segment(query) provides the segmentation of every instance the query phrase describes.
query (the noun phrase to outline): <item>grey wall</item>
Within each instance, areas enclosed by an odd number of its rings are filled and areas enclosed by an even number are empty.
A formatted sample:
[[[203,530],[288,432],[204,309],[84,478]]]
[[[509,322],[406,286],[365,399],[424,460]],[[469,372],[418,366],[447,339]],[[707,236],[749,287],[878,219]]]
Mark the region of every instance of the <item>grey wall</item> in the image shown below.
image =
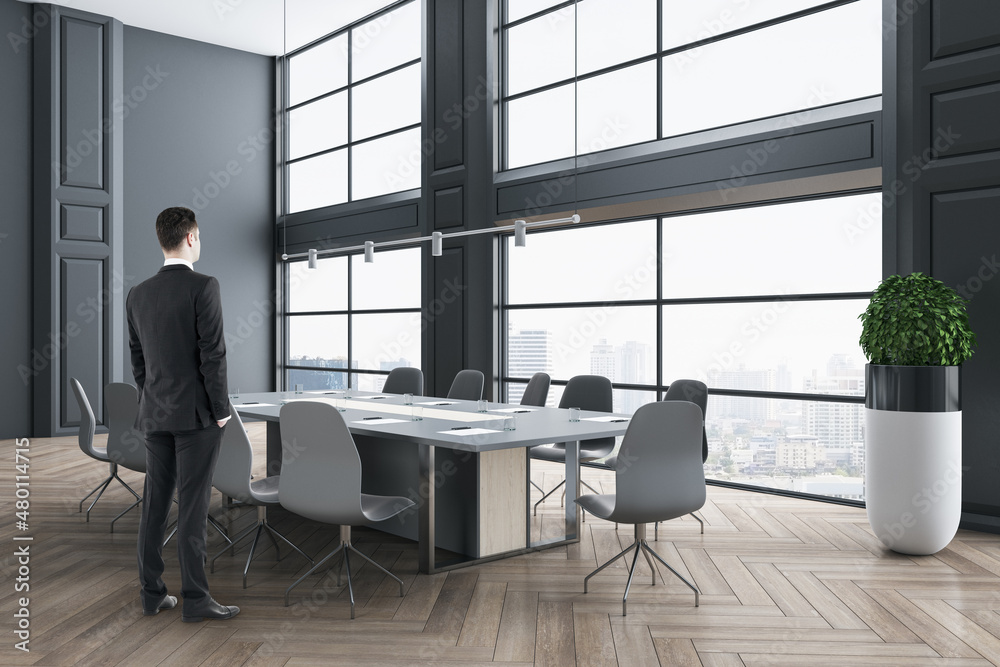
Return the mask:
[[[32,130],[31,103],[32,50],[30,40],[20,41],[22,28],[31,25],[32,6],[11,0],[0,0],[0,33],[6,37],[0,45],[0,88],[4,93],[0,98],[0,124],[3,128],[3,149],[0,153],[0,180],[3,184],[4,215],[0,225],[0,310],[6,316],[0,331],[0,348],[3,352],[0,368],[0,439],[30,436],[31,414],[31,380],[24,381],[21,372],[31,367],[31,212],[31,134]],[[9,34],[17,36],[12,43]]]
[[[227,340],[230,384],[249,391],[273,389],[275,357],[274,352],[274,145],[273,136],[274,66],[271,58],[126,26],[124,32],[124,189],[125,253],[123,281],[127,288],[153,275],[163,262],[155,234],[155,218],[164,207],[183,205],[196,211],[202,238],[202,257],[194,269],[217,277],[221,285]],[[126,341],[125,357],[126,381],[132,381]]]

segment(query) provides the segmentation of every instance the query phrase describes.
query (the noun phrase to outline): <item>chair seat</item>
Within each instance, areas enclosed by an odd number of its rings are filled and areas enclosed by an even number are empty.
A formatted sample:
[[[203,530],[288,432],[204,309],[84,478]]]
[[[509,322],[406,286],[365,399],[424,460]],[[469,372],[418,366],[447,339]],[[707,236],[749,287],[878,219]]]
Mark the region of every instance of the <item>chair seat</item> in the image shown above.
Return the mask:
[[[534,459],[561,463],[565,463],[565,447],[561,443],[553,445],[540,445],[529,448],[529,456]],[[581,441],[579,451],[579,458],[580,462],[586,462],[604,458],[614,450],[614,441],[609,444],[603,444],[596,446],[587,446],[587,441]]]
[[[613,514],[616,502],[616,498],[615,494],[590,494],[579,497],[576,501],[581,507],[594,516],[603,519],[607,519]]]
[[[589,494],[579,497],[576,501],[584,510],[599,518],[617,523],[634,524],[647,524],[671,520],[698,510],[704,505],[704,499],[684,502],[676,502],[661,506],[655,502],[645,507],[626,507],[616,502],[616,494]]]
[[[275,475],[256,480],[250,482],[251,499],[245,500],[248,504],[259,505],[275,505],[279,504],[279,487],[280,475]]]
[[[582,462],[589,467],[607,470],[615,470],[617,463],[618,455],[615,454],[601,460],[587,461]]]
[[[99,447],[95,445],[92,447],[92,451],[88,451],[87,454],[96,459],[103,462],[110,462],[110,457],[108,456],[106,447]]]
[[[529,448],[529,456],[534,459],[561,463],[565,461],[565,448],[560,445],[539,445]]]
[[[386,496],[361,493],[361,506],[362,512],[369,521],[376,522],[391,518],[397,514],[415,505],[413,501],[408,498],[397,496]]]

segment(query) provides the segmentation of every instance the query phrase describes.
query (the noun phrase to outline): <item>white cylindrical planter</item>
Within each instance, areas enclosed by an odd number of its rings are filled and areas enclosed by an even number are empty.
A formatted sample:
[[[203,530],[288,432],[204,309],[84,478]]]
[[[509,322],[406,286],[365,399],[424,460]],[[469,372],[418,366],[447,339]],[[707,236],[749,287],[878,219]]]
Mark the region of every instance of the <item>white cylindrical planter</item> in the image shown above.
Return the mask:
[[[868,365],[865,417],[865,495],[868,519],[873,530],[883,544],[894,551],[912,555],[930,555],[943,549],[953,538],[958,528],[961,516],[962,417],[958,397],[959,367],[905,367]]]

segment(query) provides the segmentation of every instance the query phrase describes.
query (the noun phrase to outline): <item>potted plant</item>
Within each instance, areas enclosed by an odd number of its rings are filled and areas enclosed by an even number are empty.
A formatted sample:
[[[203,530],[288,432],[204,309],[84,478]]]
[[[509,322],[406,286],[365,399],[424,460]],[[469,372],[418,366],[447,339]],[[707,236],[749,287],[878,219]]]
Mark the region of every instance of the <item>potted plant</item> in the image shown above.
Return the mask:
[[[866,366],[865,445],[865,493],[868,518],[873,531],[886,546],[897,552],[919,555],[933,554],[946,546],[956,534],[961,514],[961,462],[962,444],[960,382],[961,364],[972,355],[976,338],[969,325],[965,300],[954,290],[935,278],[916,272],[906,276],[893,275],[883,280],[874,292],[866,311],[860,315],[862,330],[860,345],[869,362]]]

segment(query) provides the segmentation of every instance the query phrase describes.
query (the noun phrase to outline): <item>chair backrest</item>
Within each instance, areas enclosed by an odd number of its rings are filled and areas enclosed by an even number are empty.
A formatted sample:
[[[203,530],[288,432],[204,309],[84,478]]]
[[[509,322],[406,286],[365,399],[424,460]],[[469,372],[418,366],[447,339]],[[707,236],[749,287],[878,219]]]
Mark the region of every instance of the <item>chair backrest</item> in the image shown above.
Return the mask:
[[[252,497],[250,489],[250,482],[253,459],[252,445],[238,412],[230,401],[230,412],[231,418],[225,427],[215,470],[213,476],[213,486],[223,494],[244,502],[249,502]]]
[[[96,419],[88,398],[80,382],[76,378],[70,377],[70,384],[79,406],[80,411],[79,444],[81,450],[89,456],[105,462],[107,458],[98,454],[94,447],[94,437],[96,429]]]
[[[536,372],[530,379],[521,397],[520,404],[523,405],[543,407],[546,403],[551,380],[549,375],[543,372]]]
[[[139,472],[146,472],[146,451],[144,434],[133,427],[138,413],[138,393],[133,385],[126,383],[109,383],[105,389],[108,434],[107,451],[110,460],[126,468]]]
[[[466,400],[479,400],[482,398],[484,385],[484,375],[481,371],[472,369],[460,370],[455,377],[448,393],[447,398],[461,399]]]
[[[577,407],[583,410],[589,410],[607,412],[613,412],[613,396],[612,383],[608,378],[598,375],[578,375],[570,378],[560,399],[559,408]],[[614,446],[615,437],[587,440],[588,447]]]
[[[399,367],[391,370],[386,380],[382,389],[383,393],[404,394],[408,393],[416,396],[423,395],[424,378],[422,372],[419,368],[411,367]]]
[[[617,456],[615,506],[612,520],[624,523],[649,523],[678,517],[700,509],[704,504],[706,497],[706,486],[700,448],[703,416],[700,408],[693,403],[684,401],[661,401],[642,405],[633,415]]]
[[[352,436],[340,412],[328,403],[304,400],[287,403],[281,407],[279,414],[282,448],[282,465],[279,483],[280,504],[290,511],[312,520],[341,525],[358,525],[366,521],[361,504],[361,462]]]
[[[707,434],[704,427],[704,417],[707,413],[708,391],[706,384],[700,381],[691,379],[678,379],[670,384],[662,400],[679,400],[693,402],[701,408],[703,415],[702,440],[702,449],[703,463],[707,461],[708,451]]]

